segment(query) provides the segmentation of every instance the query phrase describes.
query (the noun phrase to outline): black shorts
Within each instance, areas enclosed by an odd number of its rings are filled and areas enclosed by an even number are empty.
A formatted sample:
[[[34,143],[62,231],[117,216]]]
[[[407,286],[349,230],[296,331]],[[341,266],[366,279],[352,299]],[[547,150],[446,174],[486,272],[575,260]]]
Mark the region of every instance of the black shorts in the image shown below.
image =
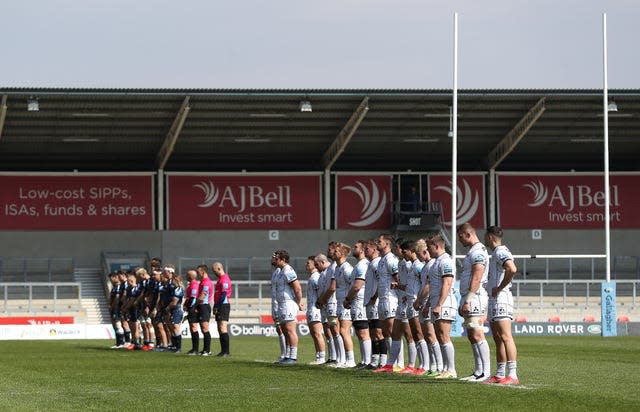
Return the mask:
[[[382,325],[381,321],[378,319],[373,319],[368,321],[369,327],[371,329],[380,329]]]
[[[230,309],[230,304],[221,304],[221,305],[214,306],[217,310],[215,317],[216,322],[217,321],[229,321]]]
[[[209,322],[211,318],[211,306],[208,304],[201,304],[199,305],[198,306],[198,314],[197,321],[200,322]]]
[[[187,319],[190,324],[197,323],[199,322],[199,313],[196,309],[196,306],[192,306],[194,307],[189,308],[187,314]]]
[[[357,320],[359,321],[354,321],[353,324],[354,329],[359,330],[369,329],[369,322],[366,320]]]

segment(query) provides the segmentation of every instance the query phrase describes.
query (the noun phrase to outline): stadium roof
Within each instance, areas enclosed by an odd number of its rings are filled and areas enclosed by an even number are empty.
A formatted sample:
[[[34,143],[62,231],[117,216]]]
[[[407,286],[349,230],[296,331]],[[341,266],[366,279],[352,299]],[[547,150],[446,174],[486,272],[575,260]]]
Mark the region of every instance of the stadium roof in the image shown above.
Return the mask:
[[[149,89],[54,89],[0,88],[0,171],[191,171],[203,172],[272,171],[320,171],[328,167],[337,171],[445,171],[451,169],[450,107],[452,103],[452,90],[311,90]],[[603,169],[603,90],[537,90],[459,90],[458,95],[458,170],[463,171],[485,171],[492,168],[503,171],[597,171]],[[610,170],[638,171],[640,149],[640,90],[609,90],[619,109],[609,114]],[[311,111],[301,111],[301,101],[311,103]]]

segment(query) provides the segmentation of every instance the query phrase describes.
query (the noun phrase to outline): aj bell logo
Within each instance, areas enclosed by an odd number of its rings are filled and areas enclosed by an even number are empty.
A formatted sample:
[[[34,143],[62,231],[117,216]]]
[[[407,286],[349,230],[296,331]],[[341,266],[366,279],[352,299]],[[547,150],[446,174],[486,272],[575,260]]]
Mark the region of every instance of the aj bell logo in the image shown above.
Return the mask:
[[[362,205],[359,220],[352,222],[348,222],[348,224],[357,227],[364,227],[373,224],[384,214],[387,203],[387,193],[383,190],[381,194],[378,187],[372,179],[369,180],[370,187],[368,187],[360,181],[356,181],[354,186],[345,186],[340,189],[354,192],[360,198]]]
[[[467,180],[466,179],[462,179],[464,190],[457,186],[456,217],[457,221],[465,222],[469,221],[474,217],[478,210],[480,198],[477,191],[473,192]],[[434,190],[443,190],[451,196],[452,194],[452,190],[450,186],[439,185],[435,187]],[[451,221],[444,222],[445,225],[451,225]]]
[[[222,189],[218,189],[212,181],[204,181],[192,186],[203,191],[204,197],[202,202],[197,207],[206,208],[216,205],[220,208],[231,207],[238,209],[236,213],[242,213],[247,208],[257,208],[261,207],[276,208],[288,208],[292,207],[291,194],[291,187],[287,185],[279,185],[272,191],[265,191],[263,187],[255,185],[250,185],[226,186]]]
[[[605,196],[604,191],[593,191],[591,187],[587,185],[567,185],[563,187],[559,185],[554,185],[551,191],[539,180],[522,185],[524,187],[530,189],[533,196],[533,201],[527,205],[533,207],[538,207],[544,204],[548,207],[553,207],[558,204],[567,209],[567,211],[573,211],[577,206],[579,208],[592,206],[603,207],[605,203]],[[611,206],[619,206],[619,189],[617,185],[611,185]]]

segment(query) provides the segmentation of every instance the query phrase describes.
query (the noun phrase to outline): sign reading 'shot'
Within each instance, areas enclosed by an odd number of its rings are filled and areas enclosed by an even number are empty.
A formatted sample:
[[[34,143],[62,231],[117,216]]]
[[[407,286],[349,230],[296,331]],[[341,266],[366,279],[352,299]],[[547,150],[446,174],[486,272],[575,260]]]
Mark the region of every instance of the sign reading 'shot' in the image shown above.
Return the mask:
[[[602,174],[555,174],[551,175],[515,174],[499,174],[497,178],[499,217],[500,225],[506,228],[568,228],[572,229],[589,228],[603,228],[605,205],[604,178]],[[610,222],[612,228],[640,228],[640,213],[637,213],[637,206],[640,201],[640,192],[637,188],[640,184],[640,175],[612,175],[610,177]]]
[[[391,225],[391,176],[385,175],[381,176],[353,175],[337,175],[336,190],[336,229],[388,229]]]
[[[185,175],[167,175],[168,209],[168,229],[321,229],[321,216],[320,175]]]
[[[153,174],[114,175],[78,174],[16,175],[12,174],[0,175],[0,229],[38,230],[154,230],[154,214],[153,201],[154,195]]]

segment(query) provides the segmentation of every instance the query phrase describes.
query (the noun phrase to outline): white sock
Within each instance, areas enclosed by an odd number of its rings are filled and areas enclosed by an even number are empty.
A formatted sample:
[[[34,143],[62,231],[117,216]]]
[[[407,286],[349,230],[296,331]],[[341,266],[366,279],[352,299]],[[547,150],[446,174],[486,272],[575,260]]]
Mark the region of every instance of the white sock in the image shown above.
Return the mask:
[[[404,342],[401,337],[400,344],[400,349],[398,355],[397,353],[396,363],[398,367],[403,368],[404,368],[405,363],[404,360]]]
[[[380,365],[380,354],[372,354],[371,356],[371,360],[370,364],[377,367],[378,366]]]
[[[455,365],[455,350],[453,345],[450,341],[446,344],[441,346],[442,356],[443,354],[444,370],[445,370],[453,374],[457,373],[456,372]]]
[[[491,359],[489,345],[487,341],[483,340],[477,344],[480,357],[482,364],[482,373],[485,377],[489,377],[491,372]]]
[[[507,361],[506,365],[507,367],[508,372],[508,376],[513,378],[517,378],[517,361]]]
[[[316,360],[324,362],[325,360],[325,352],[323,351],[319,351],[321,352],[316,352]]]
[[[390,337],[385,338],[387,353],[385,353],[389,356],[391,354],[392,338]]]
[[[389,356],[387,360],[387,364],[389,365],[393,365],[396,361],[398,357],[401,350],[401,345],[402,341],[400,340],[392,340],[391,349],[390,355]]]
[[[477,376],[479,376],[482,372],[483,371],[482,366],[482,361],[480,355],[479,348],[477,343],[471,344],[472,348],[473,355],[474,361],[474,366],[475,368],[473,374]]]
[[[498,362],[497,365],[496,373],[496,377],[505,377],[506,362]]]
[[[440,345],[437,342],[429,345],[432,351],[434,357],[434,361],[431,366],[431,370],[440,372],[443,371],[444,364],[443,359],[442,353]]]
[[[329,351],[329,360],[336,360],[335,350],[334,345],[334,340],[333,338],[329,338],[328,340],[327,338],[327,344]]]
[[[415,342],[410,342],[408,345],[408,366],[413,367],[415,367],[417,355],[417,350]]]
[[[297,354],[298,348],[296,347],[290,347],[289,352],[289,358],[292,359],[296,360],[297,358]]]
[[[388,356],[386,353],[384,354],[380,354],[379,357],[379,366],[384,366],[387,364]]]
[[[420,358],[420,364],[419,368],[426,370],[428,369],[429,359],[430,355],[429,354],[429,350],[425,340],[423,339],[417,342],[418,351]]]
[[[361,342],[361,346],[363,347],[361,362],[366,365],[370,363],[371,363],[372,354],[371,356],[372,348],[372,344],[371,340],[366,340]]]
[[[285,336],[282,334],[281,334],[277,337],[279,338],[280,352],[280,358],[285,358],[287,353],[287,348]]]
[[[355,364],[355,355],[353,350],[349,351],[346,351],[345,362],[348,363],[354,362]]]
[[[343,364],[341,363],[345,363],[345,353],[344,344],[342,336],[338,335],[338,336],[334,338],[334,343],[336,350],[337,362]]]

